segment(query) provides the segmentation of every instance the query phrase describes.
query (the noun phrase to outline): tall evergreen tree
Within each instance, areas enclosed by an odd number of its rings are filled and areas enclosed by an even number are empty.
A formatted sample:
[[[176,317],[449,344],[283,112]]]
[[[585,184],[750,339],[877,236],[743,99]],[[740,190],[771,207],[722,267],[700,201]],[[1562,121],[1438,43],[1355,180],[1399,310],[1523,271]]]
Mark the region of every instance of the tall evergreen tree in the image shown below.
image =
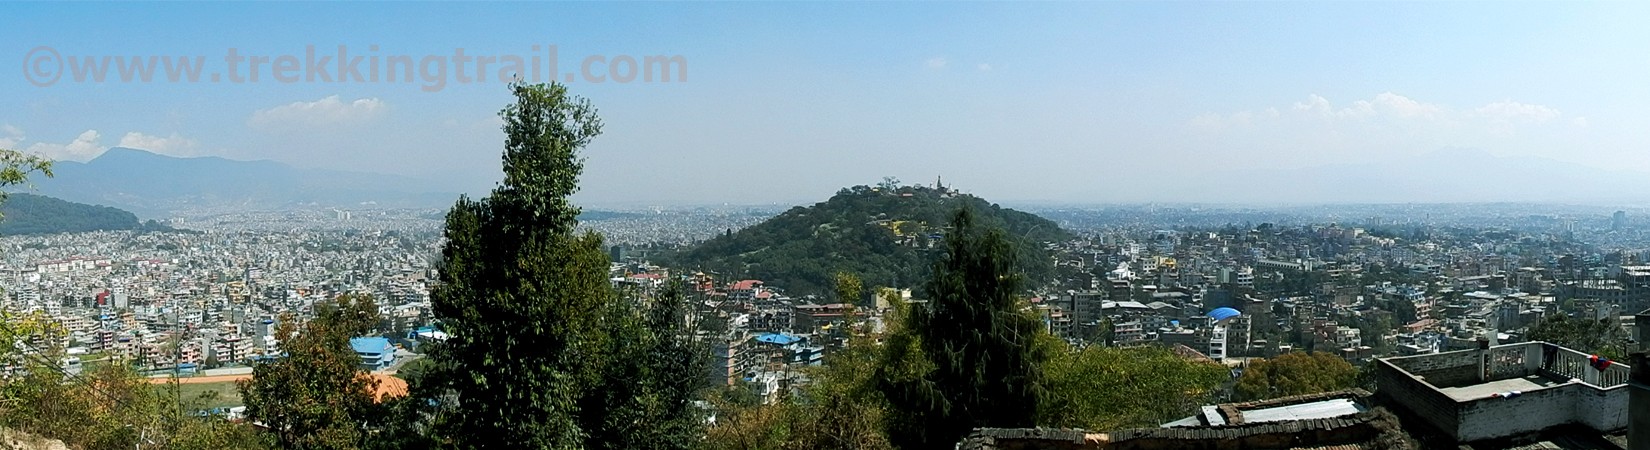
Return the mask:
[[[505,123],[504,180],[489,196],[476,202],[462,197],[448,214],[439,284],[431,293],[434,314],[451,338],[433,351],[434,373],[457,398],[438,423],[438,434],[455,448],[580,449],[587,432],[579,421],[579,394],[597,386],[597,352],[603,344],[595,331],[600,310],[613,296],[606,279],[607,261],[598,236],[574,233],[578,209],[568,202],[582,166],[576,152],[601,130],[591,103],[568,94],[564,85],[511,85],[516,100],[500,113]]]
[[[569,202],[583,167],[578,151],[600,132],[601,124],[589,101],[570,95],[562,84],[534,85],[512,84],[516,101],[500,113],[505,122],[504,181],[486,198],[477,201],[461,198],[448,215],[439,284],[432,292],[433,313],[450,338],[431,352],[432,365],[418,395],[440,404],[433,426],[437,445],[458,448],[680,448],[691,445],[701,423],[690,400],[704,378],[700,358],[678,323],[686,314],[679,292],[654,299],[618,296],[608,283],[608,258],[599,235],[575,232],[578,209]]]
[[[935,265],[933,276],[924,288],[929,303],[911,309],[904,330],[909,335],[892,337],[877,377],[893,411],[889,416],[889,438],[900,448],[938,448],[952,446],[974,427],[1026,427],[1033,426],[1042,396],[1042,367],[1049,358],[1047,347],[1037,343],[1041,325],[1018,298],[1023,280],[1015,268],[1016,254],[1001,229],[985,229],[974,222],[973,213],[966,207],[955,215],[945,240],[946,252]]]

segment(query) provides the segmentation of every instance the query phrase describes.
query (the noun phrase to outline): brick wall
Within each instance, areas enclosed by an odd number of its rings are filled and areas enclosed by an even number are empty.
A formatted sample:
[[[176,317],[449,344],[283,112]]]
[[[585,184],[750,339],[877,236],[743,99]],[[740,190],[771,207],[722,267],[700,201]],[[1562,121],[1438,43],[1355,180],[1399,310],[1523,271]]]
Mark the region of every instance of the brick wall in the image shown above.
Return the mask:
[[[1446,434],[1452,434],[1458,424],[1458,406],[1454,400],[1418,379],[1401,370],[1393,363],[1395,359],[1377,360],[1376,386],[1377,395],[1389,402],[1396,403]]]
[[[1567,382],[1567,384],[1521,392],[1521,396],[1504,399],[1481,399],[1463,402],[1460,411],[1460,440],[1479,440],[1483,438],[1507,437],[1565,424],[1579,424],[1606,432],[1627,428],[1627,386],[1601,390],[1578,382]]]
[[[1576,395],[1575,404],[1576,416],[1580,421],[1597,430],[1612,430],[1625,429],[1629,421],[1629,397],[1631,388],[1627,385],[1620,385],[1615,387],[1601,390],[1585,389],[1580,389]]]
[[[1504,437],[1535,431],[1570,422],[1575,418],[1575,396],[1584,386],[1573,383],[1525,391],[1516,398],[1485,398],[1460,402],[1459,423],[1456,433],[1457,440],[1466,441]]]
[[[1561,385],[1523,392],[1520,396],[1508,399],[1488,398],[1462,402],[1459,439],[1465,441],[1513,436],[1558,425],[1574,423],[1607,432],[1626,428],[1627,422],[1627,404],[1628,388],[1622,387],[1602,390],[1580,383],[1572,382]]]

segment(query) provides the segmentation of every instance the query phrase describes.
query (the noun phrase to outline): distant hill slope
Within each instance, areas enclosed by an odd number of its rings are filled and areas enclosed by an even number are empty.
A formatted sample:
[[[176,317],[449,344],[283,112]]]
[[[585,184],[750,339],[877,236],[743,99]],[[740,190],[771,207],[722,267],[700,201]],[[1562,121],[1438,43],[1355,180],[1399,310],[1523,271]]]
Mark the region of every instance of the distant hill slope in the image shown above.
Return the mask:
[[[116,230],[169,229],[151,221],[147,224],[141,222],[133,213],[116,208],[81,204],[44,196],[22,193],[9,194],[0,207],[0,236],[59,233]]]
[[[356,205],[365,202],[397,207],[448,206],[458,197],[449,190],[431,186],[430,182],[401,176],[296,168],[272,161],[240,161],[214,157],[179,158],[128,148],[113,148],[87,163],[61,161],[54,164],[55,177],[31,179],[39,193],[78,202],[116,206],[146,215],[162,215],[179,209],[225,207],[272,209],[313,203],[323,207]]]
[[[755,226],[719,236],[672,257],[667,263],[683,268],[716,271],[726,278],[754,278],[796,294],[828,294],[838,272],[852,272],[861,277],[866,287],[883,286],[916,287],[927,278],[942,244],[939,240],[954,213],[965,205],[973,206],[980,224],[1006,229],[1020,253],[1022,270],[1030,274],[1048,274],[1052,266],[1042,242],[1064,240],[1070,235],[1056,224],[1038,216],[998,206],[971,195],[949,193],[926,187],[903,187],[893,192],[880,191],[863,185],[841,190],[829,200],[806,207],[796,207]]]

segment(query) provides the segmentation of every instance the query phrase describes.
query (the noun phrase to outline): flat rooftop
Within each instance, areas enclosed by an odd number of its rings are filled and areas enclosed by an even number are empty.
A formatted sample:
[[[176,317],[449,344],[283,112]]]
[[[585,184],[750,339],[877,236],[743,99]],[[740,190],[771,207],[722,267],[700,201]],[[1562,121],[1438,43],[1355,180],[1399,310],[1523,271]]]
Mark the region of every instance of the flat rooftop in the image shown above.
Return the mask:
[[[1563,383],[1541,375],[1532,375],[1519,378],[1512,378],[1477,384],[1455,387],[1441,388],[1437,389],[1444,393],[1454,400],[1459,401],[1473,400],[1491,397],[1493,394],[1514,391],[1529,391],[1544,387],[1556,386]]]

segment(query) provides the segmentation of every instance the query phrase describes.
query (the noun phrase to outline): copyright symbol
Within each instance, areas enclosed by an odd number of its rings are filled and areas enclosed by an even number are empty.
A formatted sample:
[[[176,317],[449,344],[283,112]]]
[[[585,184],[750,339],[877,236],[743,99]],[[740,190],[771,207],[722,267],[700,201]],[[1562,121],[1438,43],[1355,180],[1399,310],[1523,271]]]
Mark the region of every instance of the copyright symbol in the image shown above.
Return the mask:
[[[48,87],[56,83],[62,76],[63,62],[62,57],[54,48],[47,46],[40,46],[32,49],[25,55],[23,71],[26,79],[32,84],[38,87]]]

